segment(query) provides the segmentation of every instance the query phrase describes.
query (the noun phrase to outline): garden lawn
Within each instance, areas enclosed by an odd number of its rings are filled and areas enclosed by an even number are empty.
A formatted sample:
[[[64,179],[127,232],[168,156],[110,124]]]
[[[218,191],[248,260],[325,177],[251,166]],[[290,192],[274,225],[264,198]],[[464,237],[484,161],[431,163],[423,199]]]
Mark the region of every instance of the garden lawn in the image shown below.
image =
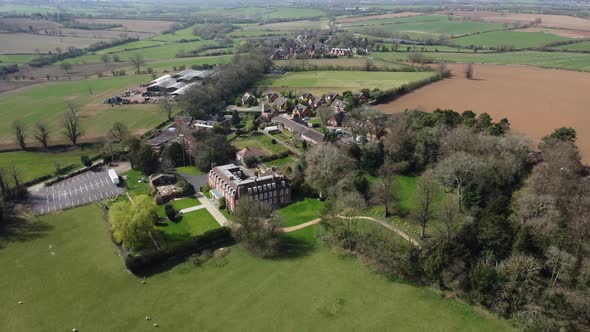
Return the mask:
[[[74,103],[79,109],[81,124],[84,133],[80,140],[89,139],[94,140],[102,138],[115,122],[123,122],[133,134],[142,133],[154,127],[166,119],[164,114],[153,104],[118,105],[113,107],[102,102],[107,98],[117,95],[130,88],[136,87],[141,83],[149,82],[150,78],[146,75],[89,79],[76,81],[44,83],[0,94],[0,144],[15,144],[11,127],[12,121],[21,120],[27,127],[28,137],[27,142],[37,144],[32,135],[33,125],[40,120],[50,128],[50,143],[68,143],[63,136],[63,115],[66,110],[66,101]]]
[[[74,164],[76,167],[82,167],[81,156],[86,155],[91,158],[101,153],[101,148],[96,146],[84,146],[81,148],[77,148],[62,152],[55,151],[45,152],[27,152],[23,151],[11,152],[4,152],[0,153],[0,168],[7,170],[10,166],[15,166],[19,173],[20,181],[24,182],[29,181],[42,176],[56,173],[55,163],[59,161],[61,169]]]
[[[200,170],[193,166],[186,166],[182,167],[177,167],[176,170],[178,173],[186,175],[201,175],[205,174],[204,172]]]
[[[423,80],[436,74],[433,72],[377,72],[355,71],[306,71],[304,72],[291,72],[281,75],[268,76],[256,84],[260,87],[285,88],[296,90],[305,90],[312,93],[320,93],[329,91],[342,92],[348,90],[359,90],[365,88],[373,89],[378,88],[384,90],[398,87],[408,83]]]
[[[253,135],[236,137],[230,142],[234,147],[239,150],[249,147],[258,149],[264,152],[265,155],[278,154],[288,151],[285,147],[277,142],[277,144],[272,144],[272,139],[268,136],[261,133],[255,132],[251,134]]]
[[[450,331],[507,331],[514,330],[507,322],[479,312],[461,301],[444,298],[434,291],[388,280],[349,256],[337,254],[322,246],[297,257],[270,260],[256,258],[238,246],[231,247],[228,256],[215,258],[198,268],[188,261],[175,266],[159,266],[161,271],[143,280],[128,273],[109,238],[107,226],[97,205],[90,205],[42,217],[18,231],[0,232],[0,264],[2,271],[0,282],[0,327],[6,331],[62,331],[76,329],[80,331],[152,331],[156,322],[165,331],[191,330],[222,331],[248,330],[265,331],[293,331],[310,330],[333,331],[351,330]],[[288,236],[306,241],[312,235],[313,227]]]
[[[467,53],[428,53],[427,55],[437,61],[468,63],[510,64],[517,64],[551,68],[590,71],[590,58],[589,54],[561,52],[550,52],[523,51],[519,52],[471,54]],[[382,52],[371,54],[375,58],[392,61],[407,61],[408,53],[392,52]]]
[[[157,229],[168,247],[172,247],[190,241],[193,237],[201,235],[207,231],[220,227],[216,220],[209,213],[206,209],[199,209],[201,210],[194,211],[181,215],[177,221],[171,222],[170,221],[158,224]]]
[[[288,205],[277,210],[278,215],[281,219],[281,226],[286,227],[295,226],[312,220],[318,218],[325,203],[318,199],[308,198],[304,198],[303,200],[295,201]]]
[[[193,197],[184,197],[186,198],[175,199],[170,201],[169,204],[171,204],[174,209],[175,213],[183,209],[198,206],[202,205],[201,204],[199,200]],[[158,210],[157,212],[159,217],[164,218],[166,218],[164,204],[160,205],[158,205]]]
[[[149,187],[147,181],[148,177],[144,175],[144,174],[137,170],[131,170],[121,175],[128,177],[125,183],[128,192],[131,196],[144,195],[149,195]],[[143,178],[142,182],[138,181]]]
[[[490,48],[498,47],[504,45],[510,45],[517,49],[521,49],[541,47],[550,43],[571,40],[570,38],[562,37],[548,33],[540,32],[505,31],[494,31],[453,39],[449,42],[453,44],[464,46],[470,46],[472,45]]]

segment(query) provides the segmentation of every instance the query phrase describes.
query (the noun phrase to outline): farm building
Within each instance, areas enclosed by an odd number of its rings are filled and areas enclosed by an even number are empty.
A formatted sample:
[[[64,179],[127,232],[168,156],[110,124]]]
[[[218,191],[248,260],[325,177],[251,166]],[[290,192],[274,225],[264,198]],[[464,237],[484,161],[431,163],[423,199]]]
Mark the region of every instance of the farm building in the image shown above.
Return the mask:
[[[274,174],[259,177],[257,176],[248,176],[243,168],[232,164],[229,164],[221,166],[215,167],[210,171],[208,176],[209,186],[218,192],[211,197],[218,202],[224,196],[227,208],[232,211],[239,207],[239,202],[241,198],[249,197],[255,200],[272,206],[276,208],[288,204],[291,199],[291,190],[289,180],[285,177]]]
[[[162,93],[162,92],[169,93],[173,95],[183,95],[192,87],[203,84],[203,81],[215,74],[215,70],[208,70],[198,71],[200,70],[187,69],[173,75],[164,75],[150,82],[146,91]]]

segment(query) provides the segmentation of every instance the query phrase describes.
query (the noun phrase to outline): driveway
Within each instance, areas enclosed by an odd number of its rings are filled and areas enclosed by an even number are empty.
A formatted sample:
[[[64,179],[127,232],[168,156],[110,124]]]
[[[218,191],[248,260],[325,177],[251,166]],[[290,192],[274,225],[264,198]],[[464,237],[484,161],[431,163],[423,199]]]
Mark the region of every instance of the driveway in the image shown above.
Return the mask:
[[[115,197],[124,193],[124,189],[116,186],[111,181],[106,169],[100,169],[96,171],[89,171],[58,183],[52,186],[44,187],[30,192],[29,202],[35,214],[41,215],[98,201],[109,198]]]

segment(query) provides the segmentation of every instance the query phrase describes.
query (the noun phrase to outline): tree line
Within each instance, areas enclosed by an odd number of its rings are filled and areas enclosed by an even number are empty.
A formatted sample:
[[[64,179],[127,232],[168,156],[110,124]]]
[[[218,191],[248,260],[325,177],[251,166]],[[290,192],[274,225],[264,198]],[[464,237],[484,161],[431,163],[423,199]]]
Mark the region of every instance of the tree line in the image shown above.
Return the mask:
[[[449,110],[437,110],[431,113],[411,111],[389,117],[385,122],[385,135],[374,144],[345,146],[327,142],[308,148],[300,165],[292,170],[293,188],[299,193],[318,196],[326,200],[326,207],[322,214],[321,236],[330,243],[362,257],[386,273],[420,284],[432,284],[492,310],[505,317],[516,319],[532,330],[584,330],[590,326],[590,266],[588,241],[590,237],[590,183],[575,143],[576,133],[572,128],[561,128],[544,138],[536,147],[525,137],[511,133],[507,118],[496,122],[487,114],[476,115],[469,111],[460,114]],[[420,247],[410,244],[377,226],[361,226],[359,221],[352,218],[366,207],[382,205],[385,217],[393,215],[416,225],[420,238]],[[405,175],[419,175],[410,211],[405,211],[397,202],[394,176]],[[373,184],[368,183],[366,173],[377,177]]]

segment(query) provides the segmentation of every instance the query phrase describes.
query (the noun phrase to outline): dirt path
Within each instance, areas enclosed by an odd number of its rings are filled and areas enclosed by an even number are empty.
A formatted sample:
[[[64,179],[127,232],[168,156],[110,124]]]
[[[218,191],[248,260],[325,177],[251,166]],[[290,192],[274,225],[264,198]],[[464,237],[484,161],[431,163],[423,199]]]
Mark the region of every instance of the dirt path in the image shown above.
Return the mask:
[[[421,248],[420,243],[404,232],[398,228],[390,224],[372,217],[364,216],[356,216],[352,217],[341,217],[346,219],[365,220],[370,221],[390,230],[394,232],[407,241],[419,248]],[[321,218],[317,218],[308,222],[295,226],[282,228],[283,232],[287,233],[296,231],[319,223],[321,220]]]
[[[428,85],[404,96],[390,103],[376,106],[382,111],[394,113],[401,112],[407,109],[418,109],[431,112],[437,108],[453,110],[459,112],[470,110],[479,113],[487,112],[496,120],[506,117],[511,124],[512,131],[524,133],[536,141],[559,127],[566,126],[576,128],[578,136],[577,142],[585,163],[590,163],[590,96],[590,73],[517,66],[487,65],[478,64],[474,66],[475,80],[468,80],[462,75],[465,65],[449,65],[455,75],[451,78]]]

